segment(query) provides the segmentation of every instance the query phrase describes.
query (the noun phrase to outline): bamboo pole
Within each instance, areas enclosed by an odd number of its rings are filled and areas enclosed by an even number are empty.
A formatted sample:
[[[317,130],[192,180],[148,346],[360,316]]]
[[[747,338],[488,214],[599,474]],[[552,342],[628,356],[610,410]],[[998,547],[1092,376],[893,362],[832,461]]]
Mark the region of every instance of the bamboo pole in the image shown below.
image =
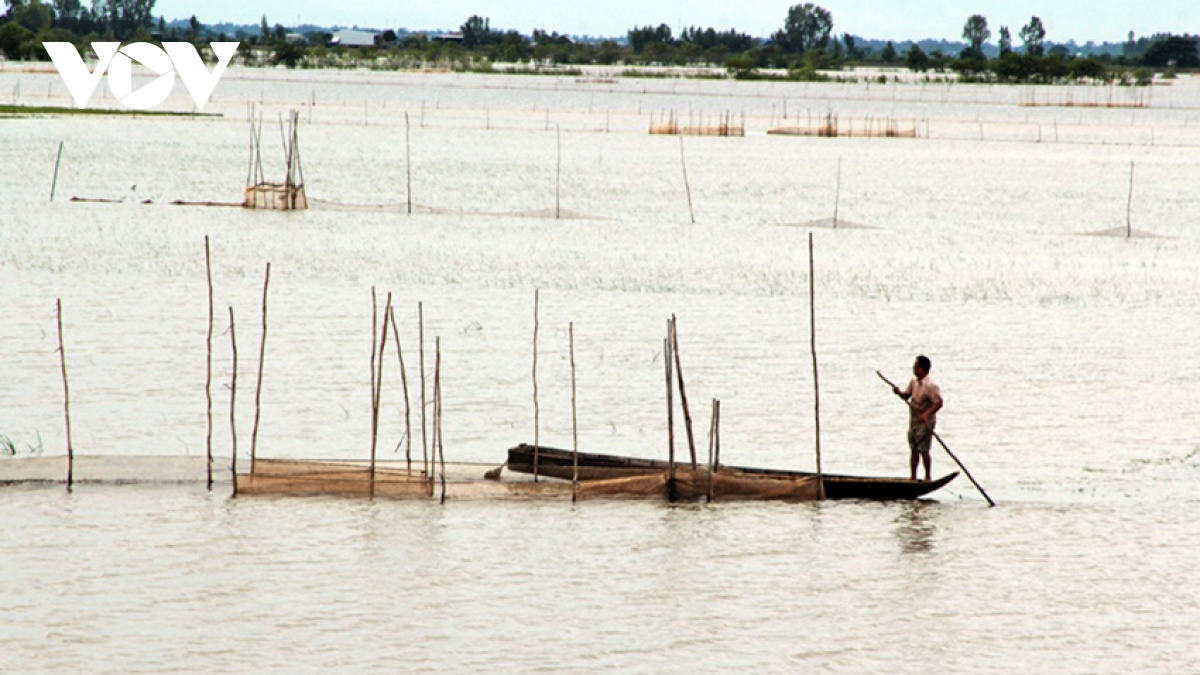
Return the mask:
[[[74,464],[74,456],[69,407],[69,391],[62,323],[62,308],[61,297],[56,302],[57,329],[59,344],[60,364],[63,383],[64,399],[64,410],[67,446],[68,465],[67,476],[67,488],[70,492],[73,486]]]
[[[385,308],[383,322],[378,331],[378,358],[373,354],[372,362],[376,369],[373,373],[374,389],[373,393],[372,430],[371,452],[369,473],[370,481],[370,493],[373,498],[375,485],[376,467],[377,441],[379,424],[379,414],[381,395],[384,356],[387,339],[387,332],[386,328],[392,312],[392,295],[390,291],[386,297]],[[373,325],[373,334],[376,329]]]
[[[572,429],[573,453],[572,502],[577,501],[579,483],[577,411],[576,367],[574,347],[574,339],[573,322],[569,322],[569,347],[571,374]]]
[[[664,360],[666,383],[667,418],[668,426],[668,480],[673,481],[675,477],[675,450],[673,416],[673,395],[671,341],[669,336],[664,339]],[[668,327],[668,336],[670,332]]]
[[[714,413],[715,417],[714,426],[714,437],[715,435],[713,466],[715,471],[719,471],[720,463],[720,400],[716,400]]]
[[[394,308],[391,314],[391,322],[394,340],[396,344],[405,406],[405,449],[406,469],[411,472],[411,438],[412,434],[411,423],[411,409],[405,365],[403,357],[402,346],[395,317]]]
[[[208,300],[208,320],[206,344],[206,375],[205,386],[206,408],[206,474],[207,478],[206,486],[210,491],[213,485],[212,468],[213,461],[212,446],[213,427],[211,382],[212,378],[212,341],[214,326],[214,310],[213,291],[209,237],[205,235],[205,254]]]
[[[965,466],[944,442],[938,433],[931,429],[931,434],[952,459],[962,470],[977,489],[989,504],[989,506],[994,507],[995,503],[990,497]],[[896,385],[877,370],[876,373],[878,377],[891,387],[894,391],[899,389]],[[910,409],[914,408],[913,402],[902,398],[901,399]]]
[[[425,363],[424,354],[424,336],[423,303],[419,302],[418,307],[419,335],[419,370],[421,389],[421,424],[423,459],[423,468],[426,478],[431,480],[429,453],[426,424],[427,415]]]
[[[435,404],[437,451],[439,459],[441,479],[441,488],[440,503],[444,504],[446,500],[446,493],[447,487],[444,449],[442,399],[442,390],[440,384],[441,355],[440,350],[440,335],[435,340]]]
[[[691,224],[695,224],[694,212],[691,191],[687,173],[685,156],[684,151],[684,141],[682,136],[679,137],[680,145],[680,151],[681,163],[690,219]]]
[[[718,401],[714,398],[712,402],[712,412],[710,420],[707,466],[707,479],[706,498],[708,503],[711,503],[713,499],[713,474],[715,470],[714,459],[714,450]]]
[[[535,288],[534,317],[534,326],[532,342],[533,348],[532,382],[533,386],[534,424],[534,451],[533,474],[534,483],[539,481],[539,459],[540,427],[538,395],[538,354],[537,343],[539,328],[539,290]]]
[[[233,480],[232,496],[237,497],[237,478],[236,469],[237,447],[236,422],[235,414],[236,410],[237,359],[238,360],[235,330],[234,312],[231,305],[228,309],[230,321],[230,333],[232,357],[232,369],[230,389],[230,420],[231,442],[231,472]]]
[[[407,213],[411,215],[412,211],[412,191],[411,168],[410,122],[408,113],[405,111],[405,130],[406,152],[406,183],[407,205]]]
[[[692,468],[694,472],[698,469],[693,429],[689,406],[687,401],[678,343],[676,318],[673,314],[670,321],[670,332],[672,343],[672,351],[676,377],[678,384],[684,419]]]
[[[809,255],[810,317],[810,338],[813,372],[814,394],[815,447],[818,488],[818,499],[825,499],[825,493],[823,479],[820,437],[820,418],[819,395],[818,365],[815,334],[815,292],[813,250],[813,236],[810,231],[808,238]]]
[[[59,144],[55,165],[51,192],[50,195],[50,201],[53,202],[56,190],[57,181],[64,143],[64,141],[60,141],[60,146]]]
[[[254,474],[256,458],[256,448],[261,410],[261,395],[265,355],[265,347],[267,335],[267,303],[270,273],[270,262],[267,261],[264,282],[262,304],[262,329],[255,396],[255,414],[252,435],[250,461],[250,473]]]
[[[1131,161],[1129,187],[1127,205],[1127,230],[1126,234],[1127,238],[1131,238],[1132,234],[1131,220],[1132,202],[1134,183],[1134,173],[1135,165],[1134,161]]]

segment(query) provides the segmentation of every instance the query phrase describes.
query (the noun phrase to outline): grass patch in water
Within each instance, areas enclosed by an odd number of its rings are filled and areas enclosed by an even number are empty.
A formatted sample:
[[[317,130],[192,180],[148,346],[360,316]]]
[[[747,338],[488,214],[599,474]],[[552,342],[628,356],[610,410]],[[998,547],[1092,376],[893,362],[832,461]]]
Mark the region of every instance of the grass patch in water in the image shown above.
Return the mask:
[[[0,115],[115,115],[134,116],[219,117],[223,115],[216,113],[161,111],[129,110],[106,109],[100,108],[85,109],[53,106],[35,106],[0,104]]]

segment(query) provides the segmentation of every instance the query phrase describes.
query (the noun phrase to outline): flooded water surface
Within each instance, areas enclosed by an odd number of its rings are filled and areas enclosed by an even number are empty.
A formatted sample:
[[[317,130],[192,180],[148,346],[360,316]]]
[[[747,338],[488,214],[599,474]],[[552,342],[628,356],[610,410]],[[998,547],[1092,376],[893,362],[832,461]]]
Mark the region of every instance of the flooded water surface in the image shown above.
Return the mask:
[[[508,446],[533,440],[533,292],[539,288],[539,441],[569,448],[572,433],[568,323],[575,323],[580,449],[661,458],[668,452],[661,349],[666,320],[675,313],[691,411],[704,449],[712,398],[720,398],[724,462],[812,469],[815,443],[808,298],[808,234],[813,233],[822,459],[827,472],[904,476],[906,414],[874,372],[903,380],[916,353],[928,354],[947,400],[937,430],[1000,505],[992,509],[962,476],[924,502],[682,505],[593,501],[451,502],[230,498],[228,483],[141,484],[11,485],[0,488],[0,671],[25,673],[310,672],[929,672],[1183,673],[1199,669],[1200,573],[1200,263],[1200,79],[1186,77],[1138,93],[1143,109],[1020,105],[1131,96],[1130,92],[920,84],[791,84],[307,71],[229,70],[202,118],[22,117],[0,119],[0,433],[14,451],[0,466],[66,452],[55,303],[61,297],[75,450],[82,455],[197,458],[205,454],[206,235],[210,238],[214,289],[214,452],[230,455],[231,306],[239,354],[236,410],[240,452],[246,452],[254,410],[264,266],[272,267],[258,453],[264,457],[365,459],[371,443],[371,287],[393,293],[412,399],[418,399],[418,302],[423,304],[428,372],[440,337],[446,459],[499,465]],[[174,201],[240,202],[246,179],[250,105],[262,116],[266,177],[283,178],[279,117],[296,107],[310,211],[289,214],[169,204]],[[832,113],[842,121],[890,118],[919,130],[919,139],[782,137],[764,133]],[[404,399],[393,345],[389,346],[382,392],[381,457],[403,458]],[[650,119],[673,111],[682,121],[745,120],[745,138],[649,136]],[[56,73],[0,70],[0,95],[19,85],[21,104],[69,104]],[[49,198],[59,141],[64,147],[53,203]],[[191,109],[179,86],[167,105]],[[956,468],[939,450],[935,474]]]

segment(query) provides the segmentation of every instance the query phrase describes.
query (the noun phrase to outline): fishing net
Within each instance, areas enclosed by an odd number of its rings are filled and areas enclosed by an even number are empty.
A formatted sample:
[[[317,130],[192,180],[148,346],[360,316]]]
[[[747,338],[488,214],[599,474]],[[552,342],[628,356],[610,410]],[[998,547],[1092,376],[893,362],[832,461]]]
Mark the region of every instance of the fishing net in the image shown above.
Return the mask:
[[[376,467],[373,482],[370,469],[360,464],[312,461],[257,459],[252,473],[238,476],[238,494],[306,496],[314,495],[333,496],[423,497],[433,495],[433,486],[422,472],[415,470]]]
[[[772,500],[800,502],[817,500],[819,496],[818,481],[813,477],[792,477],[760,476],[723,472],[710,472],[706,469],[678,468],[672,481],[666,472],[645,475],[579,482],[578,498],[654,498],[672,501],[699,501],[707,498],[711,486],[712,501]]]

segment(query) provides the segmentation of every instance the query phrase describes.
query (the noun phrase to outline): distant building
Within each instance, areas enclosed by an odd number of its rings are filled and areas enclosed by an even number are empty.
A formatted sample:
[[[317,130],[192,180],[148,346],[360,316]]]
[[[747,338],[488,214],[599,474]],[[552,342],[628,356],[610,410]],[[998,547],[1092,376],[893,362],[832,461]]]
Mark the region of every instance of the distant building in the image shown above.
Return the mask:
[[[331,45],[336,46],[357,47],[368,47],[375,46],[381,38],[378,32],[344,29],[335,31],[332,34]]]
[[[437,42],[450,42],[461,43],[463,40],[463,33],[459,31],[450,31],[452,32],[437,34],[430,36],[430,40]]]
[[[296,33],[287,33],[285,37],[286,41],[290,43],[302,43],[306,41],[306,39],[303,35]]]

